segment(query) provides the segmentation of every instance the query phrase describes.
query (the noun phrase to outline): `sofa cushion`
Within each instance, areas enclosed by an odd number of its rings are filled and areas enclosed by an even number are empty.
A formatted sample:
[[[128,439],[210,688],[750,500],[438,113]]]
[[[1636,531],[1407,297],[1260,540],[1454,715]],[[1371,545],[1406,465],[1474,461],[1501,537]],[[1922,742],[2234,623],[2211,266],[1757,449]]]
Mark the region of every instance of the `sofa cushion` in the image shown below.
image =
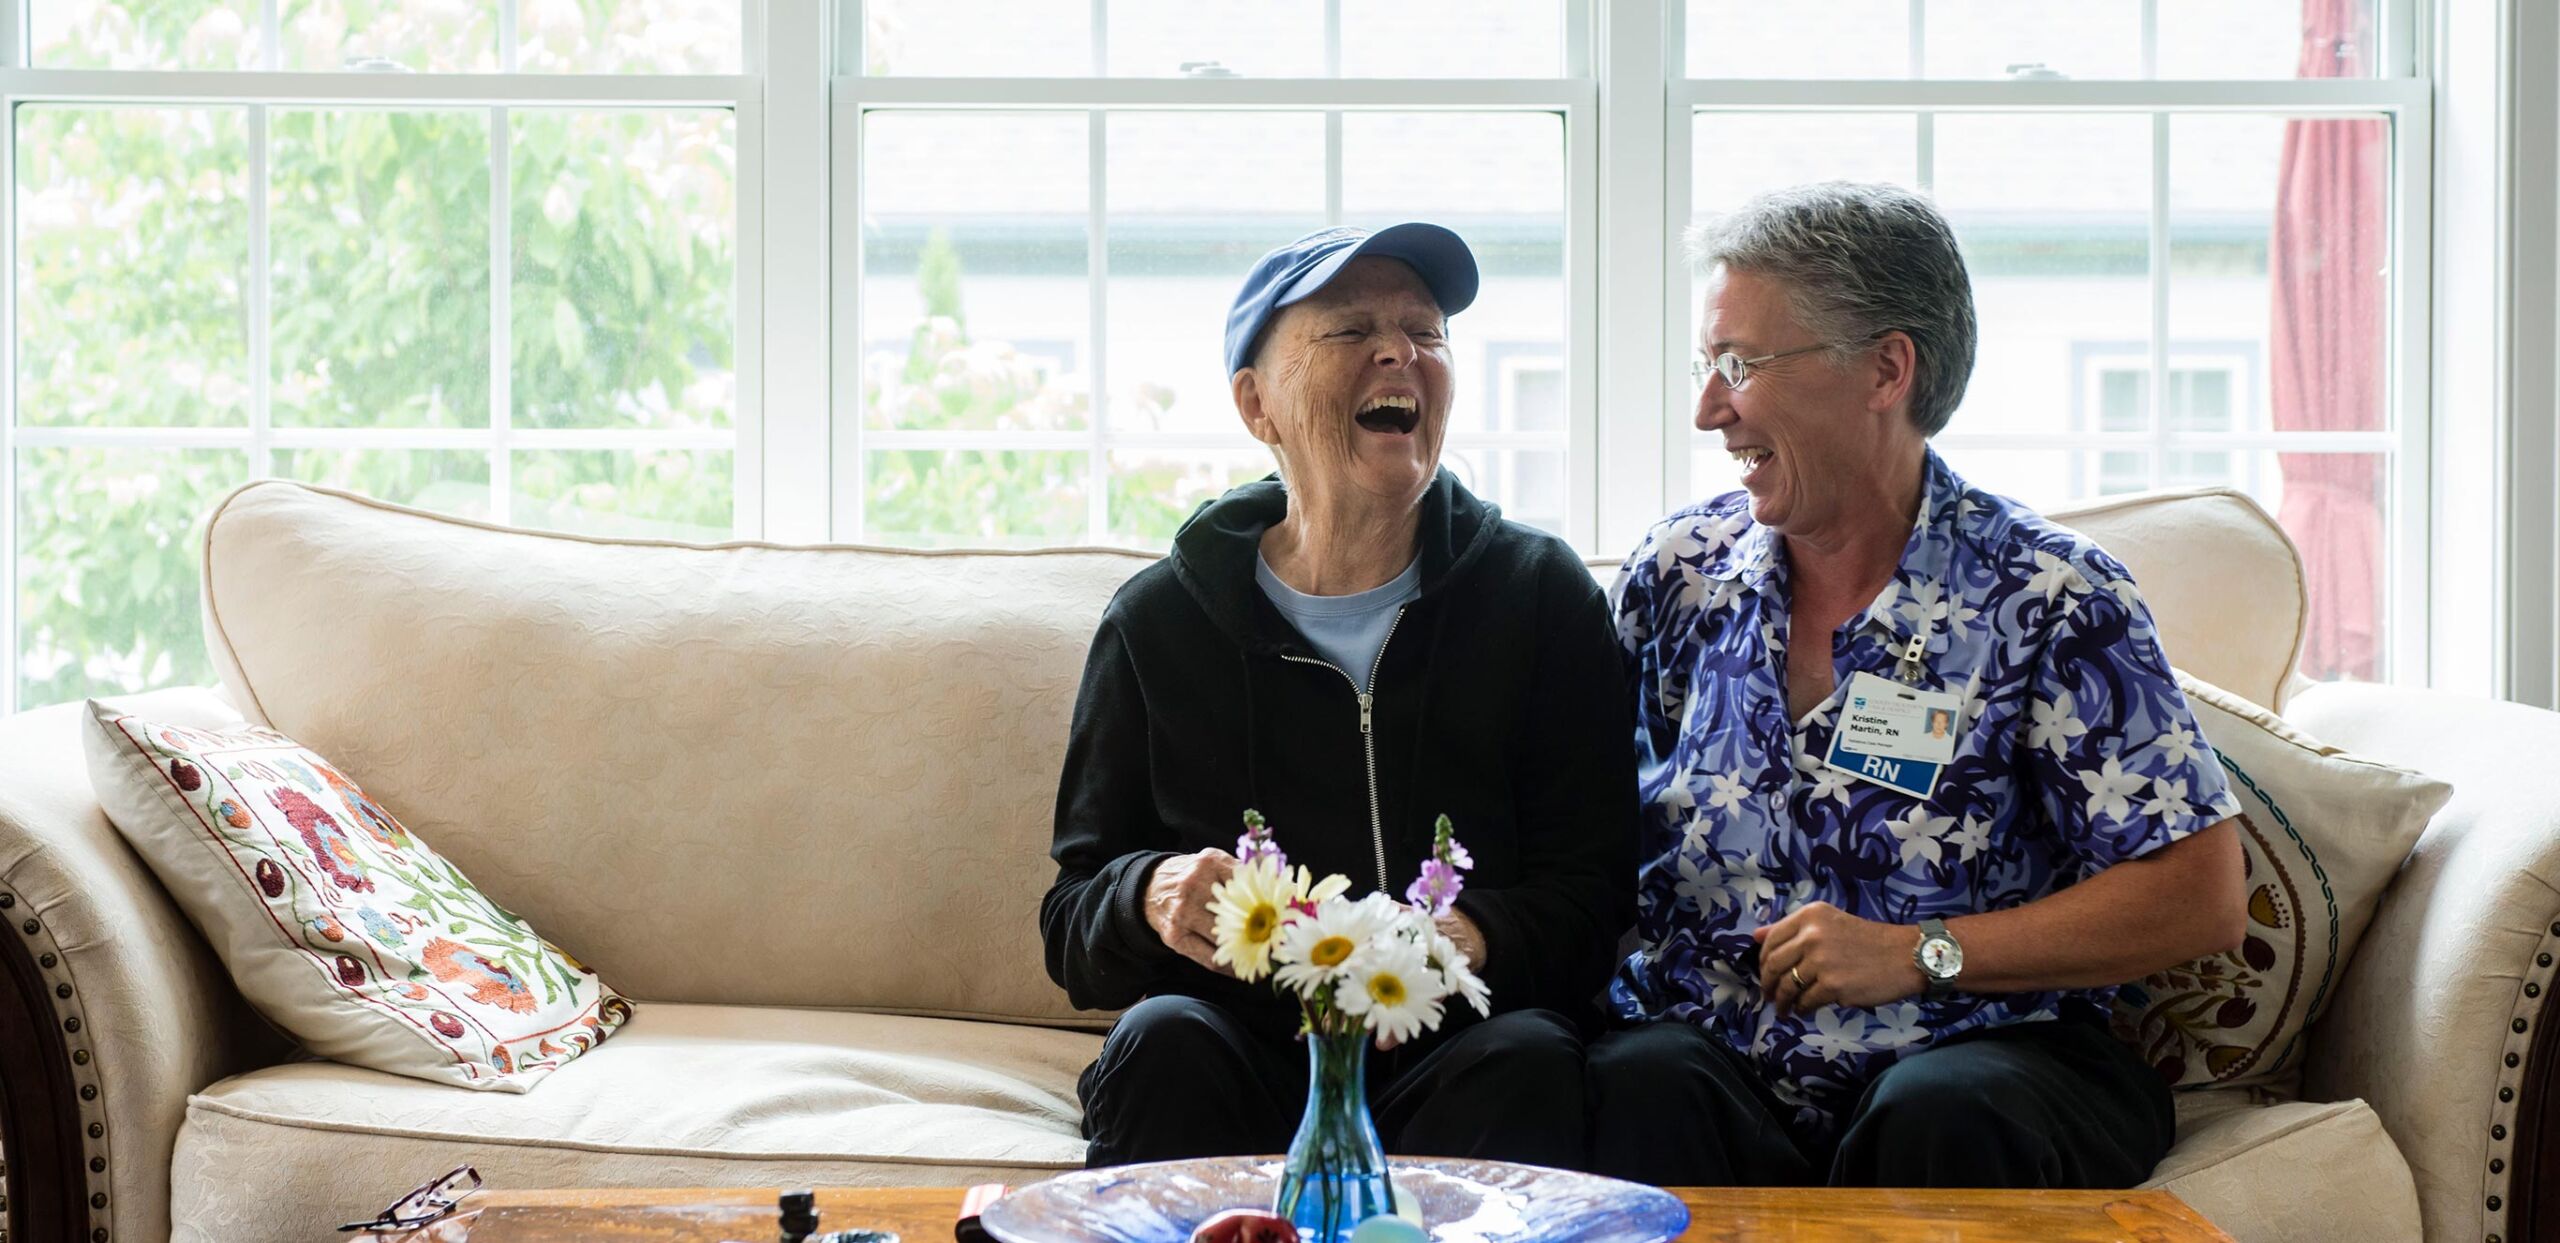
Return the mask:
[[[91,778],[102,808],[208,941],[243,994],[268,1018],[317,1053],[340,1061],[474,1089],[522,1092],[617,1029],[630,1006],[591,972],[487,899],[470,881],[321,756],[270,730],[247,726],[199,728],[128,713],[92,699],[83,733]]]
[[[2152,612],[2162,645],[2176,666],[2255,703],[2281,710],[2286,705],[2302,643],[2307,601],[2299,552],[2277,522],[2255,500],[2234,489],[2219,487],[2152,492],[2080,502],[2050,510],[2048,516],[2090,537],[2127,566]]]
[[[583,1186],[959,1185],[1030,1182],[1083,1162],[1074,1082],[1101,1047],[1095,1035],[1037,1027],[897,1016],[656,1003],[638,1007],[623,1031],[522,1096],[468,1092],[326,1062],[289,1063],[220,1081],[190,1099],[173,1164],[171,1215],[177,1240],[308,1243],[315,1225],[362,1219],[429,1177],[470,1161],[496,1190]]]
[[[2249,891],[2245,937],[2239,947],[2148,975],[2119,989],[2113,1012],[2115,1027],[2173,1086],[2261,1085],[2289,1092],[2300,1077],[2305,1032],[2335,995],[2356,946],[2410,848],[2452,792],[2444,782],[2325,747],[2257,706],[2182,673],[2178,680],[2204,737],[2217,754],[2243,810],[2239,819]]]
[[[1107,599],[1149,557],[1108,551],[946,553],[736,544],[711,547],[515,532],[303,486],[267,480],[233,493],[207,527],[204,580],[209,649],[246,714],[332,757],[501,904],[642,1001],[805,1006],[1085,1023],[1044,973],[1035,906],[1055,874],[1047,857],[1055,792],[1085,652]]]
[[[2372,1111],[2363,1101],[2270,1103],[2245,1088],[2180,1094],[2178,1141],[2144,1187],[2164,1188],[2178,1195],[2239,1243],[2336,1243],[2337,1239],[2417,1240],[2422,1233],[2412,1172]]]

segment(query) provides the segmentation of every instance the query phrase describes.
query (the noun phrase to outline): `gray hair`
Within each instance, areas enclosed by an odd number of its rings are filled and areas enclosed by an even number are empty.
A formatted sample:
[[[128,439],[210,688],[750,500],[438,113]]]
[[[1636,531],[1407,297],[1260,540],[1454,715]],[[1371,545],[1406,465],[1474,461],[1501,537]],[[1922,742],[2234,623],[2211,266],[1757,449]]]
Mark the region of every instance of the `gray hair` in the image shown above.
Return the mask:
[[[1775,191],[1755,197],[1738,210],[1688,230],[1690,258],[1703,270],[1719,265],[1772,279],[1784,290],[1791,309],[1805,327],[1834,345],[1830,356],[1844,362],[1855,347],[1891,331],[1905,332],[1914,343],[1917,360],[1909,414],[1924,437],[1944,429],[1963,396],[1974,363],[1978,330],[1969,278],[1951,227],[1927,197],[1891,184],[1832,181]]]

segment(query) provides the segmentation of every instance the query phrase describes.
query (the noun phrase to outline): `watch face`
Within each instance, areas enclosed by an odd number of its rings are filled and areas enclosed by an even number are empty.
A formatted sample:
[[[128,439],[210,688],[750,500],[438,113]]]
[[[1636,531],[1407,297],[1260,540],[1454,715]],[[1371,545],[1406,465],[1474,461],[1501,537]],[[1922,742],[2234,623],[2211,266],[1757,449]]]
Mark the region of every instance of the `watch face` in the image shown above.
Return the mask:
[[[1951,939],[1931,938],[1923,942],[1920,948],[1920,961],[1924,970],[1940,980],[1953,979],[1960,971],[1963,964],[1963,953],[1960,945]]]

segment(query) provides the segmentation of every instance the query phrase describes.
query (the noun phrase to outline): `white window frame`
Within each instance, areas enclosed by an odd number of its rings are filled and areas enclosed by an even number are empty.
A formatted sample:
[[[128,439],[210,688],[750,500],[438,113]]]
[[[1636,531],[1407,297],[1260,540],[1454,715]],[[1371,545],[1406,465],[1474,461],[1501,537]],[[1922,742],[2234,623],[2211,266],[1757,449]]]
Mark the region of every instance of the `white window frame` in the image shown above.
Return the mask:
[[[273,24],[279,0],[265,0],[264,70],[75,70],[30,68],[26,0],[0,0],[0,220],[12,220],[16,206],[15,108],[21,104],[243,107],[249,138],[247,311],[250,407],[246,426],[214,428],[22,427],[18,424],[17,232],[13,222],[0,229],[9,277],[0,284],[0,324],[8,332],[0,388],[0,578],[0,640],[10,653],[0,687],[0,714],[17,709],[18,452],[23,448],[225,449],[246,452],[249,479],[270,475],[275,451],[295,449],[459,450],[489,454],[492,521],[510,520],[512,453],[521,450],[712,450],[732,452],[735,537],[755,539],[768,530],[762,410],[771,361],[764,341],[765,199],[776,190],[800,207],[806,186],[766,175],[764,94],[765,0],[741,0],[742,72],[732,75],[515,73],[517,0],[500,0],[497,31],[502,70],[495,73],[300,72],[275,70],[282,50]],[[735,407],[730,431],[518,428],[512,424],[509,112],[514,108],[565,107],[602,110],[689,107],[733,110],[736,144]],[[486,429],[278,429],[270,417],[267,115],[272,108],[334,107],[466,109],[485,113],[490,127],[491,395]],[[770,0],[790,18],[813,0]],[[785,133],[795,143],[806,142],[804,123]],[[807,113],[823,124],[822,107]]]
[[[1109,280],[1101,239],[1108,207],[1104,118],[1113,111],[1281,111],[1326,116],[1327,223],[1341,223],[1341,114],[1364,111],[1440,112],[1499,111],[1548,113],[1563,119],[1567,181],[1563,277],[1570,418],[1561,447],[1551,433],[1451,432],[1449,449],[1564,449],[1569,487],[1567,540],[1593,547],[1596,475],[1590,468],[1596,422],[1591,313],[1598,222],[1593,208],[1597,93],[1586,40],[1590,0],[1564,0],[1563,75],[1551,79],[1107,78],[1108,0],[1092,0],[1091,78],[978,78],[872,76],[848,70],[832,79],[834,258],[832,443],[834,459],[831,513],[835,538],[859,541],[867,537],[864,454],[875,449],[994,450],[1069,450],[1087,452],[1087,542],[1111,542],[1105,518],[1111,451],[1196,452],[1254,447],[1240,432],[1132,432],[1111,427],[1107,359],[1101,338]],[[1060,432],[882,430],[864,426],[861,386],[862,329],[860,196],[863,114],[890,110],[1087,112],[1088,120],[1089,323],[1096,335],[1087,372],[1092,416],[1086,429]],[[836,63],[849,70],[864,66],[861,0],[838,0]],[[1339,57],[1340,0],[1327,0],[1323,8],[1327,55]]]
[[[2550,388],[2547,352],[2526,348],[2551,323],[2548,240],[2533,233],[2558,198],[2541,163],[2553,120],[2510,114],[2553,93],[2545,52],[2556,22],[2526,0],[2502,0],[2476,35],[2440,0],[2379,0],[2380,78],[2315,81],[1685,80],[1685,0],[1564,0],[1564,74],[1521,80],[893,78],[838,71],[862,66],[860,0],[743,0],[741,73],[691,76],[29,70],[23,0],[0,0],[0,119],[24,101],[261,105],[733,107],[738,145],[735,441],[727,435],[510,428],[502,375],[487,430],[276,430],[265,418],[263,338],[252,349],[259,416],[237,429],[55,429],[16,426],[15,279],[0,280],[0,322],[10,333],[0,398],[0,636],[11,656],[0,711],[16,708],[17,449],[63,444],[246,448],[258,473],[277,447],[463,448],[492,451],[492,499],[506,501],[507,448],[734,448],[737,536],[799,542],[862,538],[863,452],[898,434],[865,431],[860,408],[860,116],[868,109],[1172,109],[1342,111],[1536,110],[1563,116],[1566,141],[1566,343],[1570,541],[1590,554],[1615,555],[1691,491],[1686,335],[1692,312],[1679,235],[1690,217],[1690,126],[1698,110],[2147,113],[2222,112],[2388,116],[2393,127],[2389,431],[2278,434],[2254,428],[2200,439],[2195,447],[2382,452],[2390,462],[2389,675],[2398,682],[2430,681],[2429,648],[2474,641],[2448,607],[2451,563],[2433,541],[2495,539],[2497,682],[2480,690],[2537,692],[2555,661],[2518,652],[2550,642],[2551,537],[2516,527],[2551,506],[2524,493],[2543,452],[2503,456],[2494,530],[2465,509],[2438,525],[2451,502],[2433,478],[2440,446],[2477,460],[2475,429],[2438,414],[2481,387],[2498,412],[2490,436],[2517,450],[2547,450],[2553,418],[2518,403]],[[2433,362],[2453,326],[2476,320],[2453,295],[2485,282],[2447,265],[2473,248],[2434,230],[2440,195],[2448,219],[2496,216],[2498,252],[2543,258],[2530,288],[2495,279],[2493,382]],[[2493,38],[2502,75],[2480,107],[2435,111],[2435,82]],[[2466,188],[2479,170],[2461,145],[2437,168],[2438,142],[2469,143],[2495,103],[2495,189]],[[2088,436],[1972,437],[1958,427],[1947,444],[2099,448]],[[2165,145],[2154,144],[2151,255],[2165,254]],[[15,209],[14,120],[0,126],[0,210]],[[1059,446],[1087,450],[1126,443],[1101,418]],[[1142,443],[1165,449],[1232,447],[1230,436],[1168,434]],[[2153,323],[2153,394],[2162,394],[2170,342]],[[506,194],[493,196],[493,256],[503,254]],[[505,367],[507,316],[493,321],[493,372]],[[2144,2],[2145,56],[2156,45],[2156,5]],[[13,269],[16,229],[2,228]]]
[[[2387,580],[2377,589],[2388,610],[2384,677],[2397,682],[2424,683],[2430,666],[2428,592],[2433,503],[2430,319],[2434,117],[2432,83],[2422,73],[2420,0],[2378,0],[2376,78],[2240,81],[2130,79],[1976,81],[1921,78],[1925,0],[1910,0],[1911,78],[1855,80],[1725,80],[1673,78],[1665,84],[1662,254],[1676,259],[1689,212],[1691,125],[1698,111],[1916,113],[1919,182],[1928,186],[1933,160],[1929,119],[1936,114],[2021,112],[2149,115],[2153,120],[2150,218],[2151,394],[2165,394],[2170,342],[2167,319],[2170,115],[2222,112],[2301,117],[2382,116],[2392,125],[2390,270],[2394,278],[2386,328],[2388,430],[2371,432],[2071,433],[2025,435],[1964,432],[1961,419],[1935,440],[1946,448],[2079,449],[2126,447],[2381,453],[2388,464]],[[1663,420],[1656,510],[1690,494],[1690,443],[1684,414]],[[1683,337],[1691,318],[1687,280],[1666,280],[1660,314]],[[1660,47],[1685,47],[1685,2],[1662,0]],[[2143,70],[2151,73],[2157,55],[2157,5],[2147,0],[2141,6]],[[1607,496],[1640,489],[1647,480],[1615,460]],[[1630,544],[1636,533],[1611,524],[1611,530]]]

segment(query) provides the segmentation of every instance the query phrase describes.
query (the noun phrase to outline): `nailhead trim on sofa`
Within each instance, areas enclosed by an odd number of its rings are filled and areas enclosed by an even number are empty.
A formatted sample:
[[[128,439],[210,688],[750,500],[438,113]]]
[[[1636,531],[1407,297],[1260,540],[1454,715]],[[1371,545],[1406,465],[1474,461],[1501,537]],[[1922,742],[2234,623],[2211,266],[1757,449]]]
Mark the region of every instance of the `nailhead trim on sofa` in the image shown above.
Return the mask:
[[[2560,989],[2555,989],[2555,962],[2560,960],[2560,920],[2550,924],[2521,978],[2492,1110],[2492,1142],[2484,1185],[2487,1243],[2503,1243],[2503,1239],[2540,1239],[2560,1234],[2560,1004]],[[2499,1143],[2513,1130],[2512,1143]]]
[[[108,1242],[111,1238],[110,1137],[105,1114],[105,1088],[83,1032],[87,1025],[69,962],[43,918],[13,890],[0,886],[0,987],[0,1058],[14,1073],[0,1084],[0,1193],[0,1240]]]

